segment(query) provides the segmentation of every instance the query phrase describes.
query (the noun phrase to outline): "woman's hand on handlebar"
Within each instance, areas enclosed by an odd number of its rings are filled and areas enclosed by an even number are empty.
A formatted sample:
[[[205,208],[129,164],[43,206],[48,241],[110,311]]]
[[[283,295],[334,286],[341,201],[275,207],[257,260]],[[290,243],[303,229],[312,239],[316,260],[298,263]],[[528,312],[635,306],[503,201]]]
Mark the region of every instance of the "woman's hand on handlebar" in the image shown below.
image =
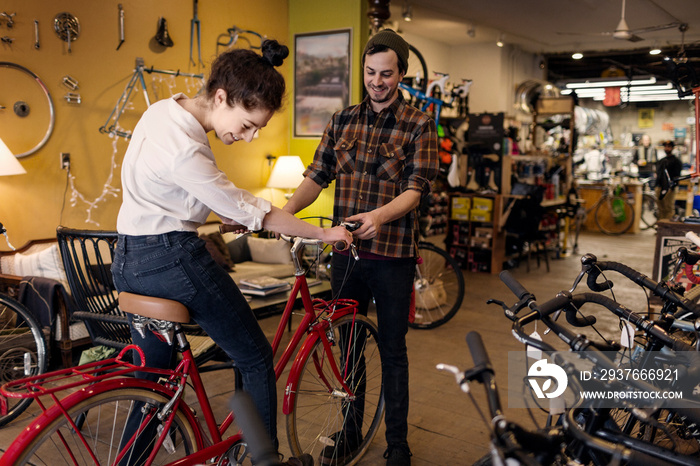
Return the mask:
[[[220,233],[228,233],[230,232],[236,234],[242,234],[250,232],[247,227],[241,224],[234,222],[230,223],[225,223],[219,226]]]
[[[321,240],[325,243],[333,245],[340,250],[346,249],[353,241],[353,234],[343,226],[337,226],[330,228],[326,228],[322,230]]]

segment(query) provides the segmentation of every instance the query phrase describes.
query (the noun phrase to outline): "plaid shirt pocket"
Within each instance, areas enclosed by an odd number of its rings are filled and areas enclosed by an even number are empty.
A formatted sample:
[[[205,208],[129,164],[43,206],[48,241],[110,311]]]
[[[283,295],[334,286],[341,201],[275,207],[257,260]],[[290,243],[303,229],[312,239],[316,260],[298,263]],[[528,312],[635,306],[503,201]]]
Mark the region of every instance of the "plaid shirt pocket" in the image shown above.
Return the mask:
[[[400,180],[402,176],[406,157],[402,147],[387,143],[382,143],[379,148],[380,162],[376,172],[377,178],[384,180]]]
[[[353,173],[355,166],[355,154],[357,149],[356,145],[357,139],[353,138],[349,139],[345,138],[341,138],[334,147],[336,152],[337,164],[337,173]]]

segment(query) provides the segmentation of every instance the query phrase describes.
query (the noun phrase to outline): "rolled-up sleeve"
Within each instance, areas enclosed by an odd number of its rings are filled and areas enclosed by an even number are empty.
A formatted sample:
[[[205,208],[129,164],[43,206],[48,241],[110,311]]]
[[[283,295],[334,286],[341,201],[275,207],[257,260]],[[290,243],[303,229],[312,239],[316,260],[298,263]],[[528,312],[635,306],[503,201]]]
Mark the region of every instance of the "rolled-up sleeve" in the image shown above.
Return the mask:
[[[335,151],[335,138],[334,123],[338,114],[335,114],[329,122],[325,130],[320,143],[315,153],[314,159],[304,172],[304,176],[310,178],[317,184],[323,188],[327,188],[331,182],[335,180],[337,163]]]
[[[404,177],[400,184],[401,192],[411,189],[420,191],[423,195],[427,195],[430,191],[430,181],[436,178],[439,168],[437,132],[434,120],[426,118],[420,126],[420,130],[415,132],[408,151],[409,158],[404,173]]]

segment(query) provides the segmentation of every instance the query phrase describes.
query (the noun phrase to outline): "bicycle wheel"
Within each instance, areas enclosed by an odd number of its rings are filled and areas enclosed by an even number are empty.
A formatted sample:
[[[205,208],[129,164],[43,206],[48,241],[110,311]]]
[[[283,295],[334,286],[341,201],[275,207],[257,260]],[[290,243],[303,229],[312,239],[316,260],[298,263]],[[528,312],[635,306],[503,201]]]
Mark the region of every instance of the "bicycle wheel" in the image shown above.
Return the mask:
[[[356,450],[345,457],[345,465],[355,465],[368,448],[378,430],[384,410],[381,361],[378,346],[378,329],[367,317],[346,315],[334,322],[328,331],[335,344],[328,347],[347,384],[357,397],[351,401],[333,374],[322,340],[317,340],[306,355],[298,380],[296,394],[291,412],[287,417],[287,431],[290,447],[295,457],[307,452],[316,458],[326,446],[338,442],[349,442],[334,434],[362,436]]]
[[[421,53],[416,48],[409,44],[409,53],[407,70],[403,79],[403,83],[418,90],[424,95],[426,91],[429,77],[426,63]],[[404,92],[404,96],[408,102],[417,107],[418,102],[412,95],[405,91]]]
[[[417,265],[414,282],[415,302],[415,316],[413,320],[409,320],[409,327],[420,329],[431,329],[446,323],[454,316],[461,306],[464,296],[464,279],[460,268],[456,261],[445,251],[430,243],[420,242],[418,249],[422,263]]]
[[[28,309],[16,300],[4,295],[0,295],[0,385],[22,378],[40,374],[45,372],[48,364],[48,354],[45,339],[41,328]],[[8,413],[4,416],[0,416],[0,426],[4,426],[22,413],[32,402],[31,398],[22,399],[8,398]]]
[[[15,442],[20,442],[24,445],[12,445],[8,451],[8,456],[15,450],[19,451],[17,458],[11,457],[9,464],[56,465],[64,464],[77,465],[112,465],[118,456],[121,442],[126,443],[127,436],[123,436],[128,420],[151,432],[162,430],[162,422],[153,414],[170,400],[168,396],[147,388],[131,387],[114,389],[114,383],[93,385],[88,397],[76,397],[64,407],[80,430],[74,430],[64,415],[56,409],[47,412],[26,429],[30,434],[25,438],[21,435]],[[169,435],[162,444],[152,464],[156,465],[169,463],[196,451],[198,447],[196,441],[199,428],[188,408],[181,405],[174,414]],[[142,453],[128,452],[120,464],[141,465],[152,451],[157,435],[150,438],[141,435],[138,450]],[[145,425],[137,424],[148,416],[151,420]],[[95,461],[90,457],[95,454]]]
[[[598,227],[603,233],[611,235],[619,235],[628,231],[633,224],[635,218],[633,206],[628,203],[624,197],[614,195],[614,196],[603,198],[595,210],[595,221]]]
[[[654,227],[658,219],[658,210],[657,201],[655,195],[649,194],[642,194],[641,219],[641,228],[646,229]]]
[[[642,450],[649,454],[668,461],[672,464],[685,464],[686,457],[695,458],[700,450],[700,444],[693,425],[682,417],[671,411],[665,409],[635,408],[636,416],[631,414],[629,409],[615,408],[609,410],[609,421],[595,434],[607,439],[634,449]],[[639,420],[639,413],[644,413],[644,420]]]

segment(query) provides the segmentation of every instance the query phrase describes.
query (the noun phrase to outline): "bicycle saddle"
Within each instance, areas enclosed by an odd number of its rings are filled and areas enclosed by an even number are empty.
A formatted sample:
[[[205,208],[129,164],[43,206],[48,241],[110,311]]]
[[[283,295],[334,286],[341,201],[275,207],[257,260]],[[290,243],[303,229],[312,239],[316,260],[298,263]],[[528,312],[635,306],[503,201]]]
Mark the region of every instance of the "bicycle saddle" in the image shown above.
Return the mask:
[[[172,40],[169,35],[167,27],[167,22],[164,17],[160,17],[158,21],[158,25],[157,32],[155,36],[155,40],[160,44],[166,47],[172,47],[174,44]]]
[[[188,323],[190,320],[189,312],[186,306],[179,302],[173,300],[135,294],[127,292],[121,292],[118,297],[119,307],[124,312],[149,318],[159,320],[182,323]]]

